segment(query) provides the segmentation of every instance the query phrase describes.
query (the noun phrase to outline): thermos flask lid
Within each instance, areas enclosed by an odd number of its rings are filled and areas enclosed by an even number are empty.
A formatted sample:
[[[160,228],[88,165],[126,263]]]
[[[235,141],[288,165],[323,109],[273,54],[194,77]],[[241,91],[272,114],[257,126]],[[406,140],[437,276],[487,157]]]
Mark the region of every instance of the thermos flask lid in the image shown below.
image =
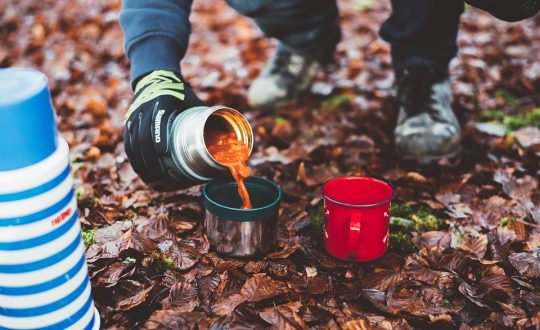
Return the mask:
[[[57,134],[55,122],[55,117],[50,95],[46,76],[37,70],[25,68],[7,68],[0,71],[0,171],[7,171],[26,167],[39,162],[52,154],[57,149]]]
[[[249,209],[240,209],[241,201],[237,192],[238,188],[237,183],[227,178],[215,179],[206,184],[203,189],[204,204],[206,209],[219,218],[232,221],[261,221],[272,217],[277,214],[282,196],[282,192],[279,186],[270,180],[261,177],[251,176],[245,179],[245,185],[249,192],[253,204],[253,208]]]

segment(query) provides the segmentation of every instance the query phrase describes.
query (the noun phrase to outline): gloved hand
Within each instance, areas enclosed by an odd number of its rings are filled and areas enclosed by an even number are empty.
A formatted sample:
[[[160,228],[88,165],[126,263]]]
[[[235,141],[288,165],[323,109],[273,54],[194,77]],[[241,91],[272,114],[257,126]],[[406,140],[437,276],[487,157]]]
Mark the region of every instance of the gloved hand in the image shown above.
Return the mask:
[[[475,7],[477,7],[490,13],[494,16],[502,20],[510,22],[514,22],[529,18],[537,14],[540,10],[540,0],[466,0],[467,3]]]
[[[140,79],[136,85],[135,92],[131,105],[125,117],[126,119],[124,133],[125,150],[134,170],[146,183],[159,190],[170,190],[175,189],[175,178],[168,173],[160,160],[160,155],[166,153],[169,147],[169,129],[174,118],[182,111],[195,106],[205,105],[193,92],[189,86],[182,81],[180,76],[174,72],[163,70],[156,70]]]

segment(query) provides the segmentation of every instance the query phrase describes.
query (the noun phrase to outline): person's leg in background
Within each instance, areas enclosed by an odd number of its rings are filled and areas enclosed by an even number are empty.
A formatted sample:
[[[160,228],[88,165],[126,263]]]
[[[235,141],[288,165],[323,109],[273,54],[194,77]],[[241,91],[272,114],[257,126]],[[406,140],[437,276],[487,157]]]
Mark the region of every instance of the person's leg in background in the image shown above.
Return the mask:
[[[448,74],[448,64],[457,52],[456,40],[459,27],[459,19],[464,9],[464,0],[446,0],[442,1],[424,0],[392,0],[393,12],[381,29],[381,36],[391,44],[393,64],[396,74],[399,113],[395,134],[396,149],[406,158],[412,158],[425,162],[454,156],[459,153],[461,131],[457,120],[451,108],[451,86]]]
[[[252,84],[248,92],[248,100],[251,106],[262,108],[274,108],[296,97],[308,89],[320,64],[333,55],[336,46],[340,38],[340,29],[338,19],[338,10],[335,0],[320,0],[316,1],[308,0],[227,0],[229,5],[245,16],[252,17],[266,36],[276,38],[279,42],[278,49],[258,77]]]
[[[533,17],[540,11],[540,0],[467,0],[466,2],[472,6],[477,7],[490,13],[494,16],[504,21],[514,22]]]

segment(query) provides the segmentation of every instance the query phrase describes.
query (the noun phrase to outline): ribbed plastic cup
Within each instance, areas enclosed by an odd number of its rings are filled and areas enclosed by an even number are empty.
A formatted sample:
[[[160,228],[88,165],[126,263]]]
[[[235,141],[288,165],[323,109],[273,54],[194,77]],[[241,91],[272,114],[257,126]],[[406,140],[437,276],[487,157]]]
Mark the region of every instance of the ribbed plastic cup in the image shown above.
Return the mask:
[[[77,206],[73,188],[73,181],[70,169],[67,144],[58,134],[55,123],[55,117],[45,75],[36,70],[19,68],[0,69],[0,330],[7,329],[99,329],[100,319],[93,302],[80,226],[77,216]]]

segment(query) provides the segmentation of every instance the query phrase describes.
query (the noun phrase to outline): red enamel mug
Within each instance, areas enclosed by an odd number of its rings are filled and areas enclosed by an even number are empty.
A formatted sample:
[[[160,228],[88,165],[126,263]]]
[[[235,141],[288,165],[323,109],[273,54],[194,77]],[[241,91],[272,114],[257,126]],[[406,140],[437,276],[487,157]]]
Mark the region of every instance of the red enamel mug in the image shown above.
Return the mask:
[[[325,217],[324,234],[324,244],[328,253],[339,259],[350,261],[368,261],[376,259],[384,255],[388,247],[389,233],[390,205],[396,194],[394,187],[387,182],[376,178],[355,176],[336,177],[328,181],[323,185],[322,192],[324,199],[324,213]]]

